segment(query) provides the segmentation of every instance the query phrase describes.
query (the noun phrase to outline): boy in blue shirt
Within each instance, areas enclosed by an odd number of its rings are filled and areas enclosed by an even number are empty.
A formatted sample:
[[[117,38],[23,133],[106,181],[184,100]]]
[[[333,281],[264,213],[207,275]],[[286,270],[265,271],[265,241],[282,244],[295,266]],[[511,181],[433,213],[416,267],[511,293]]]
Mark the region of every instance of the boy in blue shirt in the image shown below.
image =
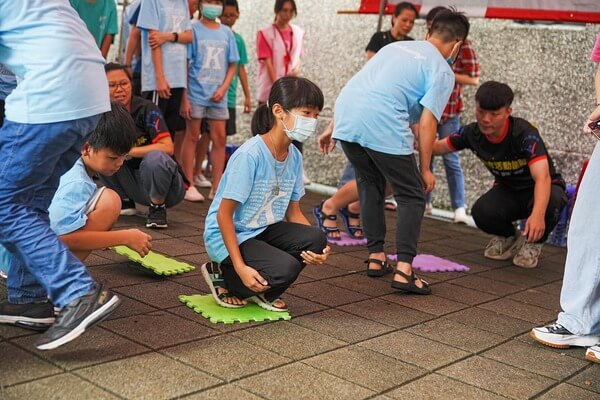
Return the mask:
[[[211,161],[213,168],[213,187],[209,198],[213,197],[217,188],[225,166],[225,154],[226,138],[225,125],[230,116],[227,107],[227,92],[234,76],[239,56],[233,33],[230,29],[215,20],[222,14],[223,0],[203,0],[200,4],[201,19],[192,25],[193,39],[189,47],[189,57],[190,61],[188,79],[188,87],[184,95],[182,105],[182,114],[188,120],[186,124],[186,132],[181,154],[181,164],[188,180],[193,181],[194,157],[201,121],[205,118],[209,119],[210,138],[212,142]],[[192,184],[185,195],[187,200],[197,191]]]
[[[118,245],[125,245],[137,251],[142,257],[147,254],[151,246],[151,237],[145,233],[136,229],[109,231],[118,219],[121,203],[119,195],[112,190],[105,187],[98,187],[92,178],[96,174],[112,175],[121,167],[127,153],[135,141],[135,126],[127,110],[119,104],[113,102],[113,110],[103,114],[96,128],[90,135],[81,151],[81,157],[70,170],[63,175],[48,211],[52,229],[75,256],[83,262],[92,251]],[[46,330],[54,321],[53,305],[46,301],[37,303],[33,308],[17,304],[3,303],[0,307],[0,323],[8,323],[35,330]],[[10,264],[14,261],[6,249],[0,245],[0,259]]]
[[[0,315],[4,314],[9,306],[18,305],[25,311],[37,309],[37,303],[49,300],[62,311],[51,328],[35,343],[39,350],[53,349],[76,338],[95,323],[111,314],[119,304],[119,298],[91,278],[84,266],[57,237],[50,227],[47,211],[62,175],[73,166],[89,133],[93,131],[102,114],[110,109],[107,82],[103,69],[104,59],[82,21],[68,2],[55,0],[0,1],[0,62],[17,76],[18,85],[6,99],[6,117],[0,132],[0,242],[14,255],[7,277],[8,302],[0,303]]]
[[[449,65],[453,63],[469,31],[469,23],[464,15],[449,11],[439,14],[433,22],[425,41],[401,41],[384,46],[343,88],[336,102],[333,138],[341,141],[343,149],[356,171],[363,225],[369,252],[367,273],[371,276],[381,276],[394,269],[387,263],[384,247],[385,234],[384,197],[386,179],[390,183],[398,205],[396,234],[397,260],[392,287],[399,290],[421,294],[430,294],[431,290],[426,282],[417,278],[412,268],[412,262],[415,256],[425,204],[424,194],[433,190],[435,179],[429,167],[438,122],[454,86],[454,75]],[[419,171],[414,156],[414,135],[409,126],[419,124]]]

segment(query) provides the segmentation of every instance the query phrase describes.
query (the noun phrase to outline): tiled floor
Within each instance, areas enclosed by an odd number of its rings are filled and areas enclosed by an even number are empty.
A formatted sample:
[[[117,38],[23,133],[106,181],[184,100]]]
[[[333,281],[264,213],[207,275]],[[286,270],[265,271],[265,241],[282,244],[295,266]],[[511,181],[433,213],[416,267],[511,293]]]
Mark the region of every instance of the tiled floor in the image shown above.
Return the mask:
[[[308,266],[286,296],[293,318],[286,322],[214,325],[179,302],[177,295],[208,292],[197,270],[184,275],[165,278],[156,277],[109,250],[97,251],[87,261],[94,278],[111,286],[124,302],[113,316],[77,340],[54,351],[41,352],[34,349],[35,333],[9,326],[0,326],[0,399],[295,399],[531,399],[600,399],[600,366],[584,360],[584,349],[555,350],[535,344],[526,334],[533,326],[553,320],[559,309],[559,293],[566,250],[546,245],[538,269],[525,270],[483,258],[482,250],[489,237],[474,229],[425,218],[419,250],[470,266],[470,273],[421,273],[432,285],[434,295],[421,297],[396,293],[389,285],[390,276],[378,279],[368,278],[363,271],[366,250],[358,247],[334,247],[326,266]],[[208,204],[185,203],[169,211],[170,229],[153,232],[155,250],[196,265],[208,260],[201,241],[203,220]],[[144,220],[139,217],[123,217],[118,227],[140,226]],[[310,193],[302,202],[307,215],[319,196]],[[396,222],[394,213],[387,213],[390,240]],[[0,283],[0,299],[7,295]]]

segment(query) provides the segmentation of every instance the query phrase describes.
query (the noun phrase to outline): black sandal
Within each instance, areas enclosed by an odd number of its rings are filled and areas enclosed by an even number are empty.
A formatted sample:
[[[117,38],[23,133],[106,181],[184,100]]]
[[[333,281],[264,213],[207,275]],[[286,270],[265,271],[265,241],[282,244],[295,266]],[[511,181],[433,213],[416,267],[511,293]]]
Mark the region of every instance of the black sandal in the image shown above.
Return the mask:
[[[339,213],[341,216],[346,230],[351,237],[355,239],[364,239],[364,232],[362,227],[360,223],[358,225],[354,225],[350,224],[350,218],[355,219],[360,219],[360,214],[351,212],[345,208],[340,208]]]
[[[413,270],[410,275],[396,269],[394,275],[398,274],[406,279],[407,283],[395,281],[392,281],[391,287],[406,292],[418,294],[427,295],[431,294],[431,289],[429,285],[426,281],[421,279],[423,286],[418,288],[415,283],[418,278]]]
[[[378,264],[382,267],[379,269],[371,269],[367,267],[367,276],[372,277],[381,277],[388,273],[392,272],[393,271],[393,267],[387,262],[387,260],[384,261],[372,258],[370,258],[365,261],[366,265],[367,264],[373,263]]]
[[[226,290],[226,286],[219,263],[214,262],[207,262],[200,267],[201,272],[204,279],[211,292],[212,295],[217,304],[226,308],[239,308],[244,307],[244,305],[232,304],[226,301],[227,298],[234,297],[227,291],[219,291],[219,289]]]
[[[318,227],[326,236],[328,240],[337,241],[341,239],[341,233],[338,227],[328,227],[324,225],[325,218],[332,221],[337,221],[337,216],[325,214],[322,209],[324,201],[322,201],[320,205],[313,207],[313,214],[316,220]],[[331,236],[331,234],[336,233],[337,231],[338,237]]]

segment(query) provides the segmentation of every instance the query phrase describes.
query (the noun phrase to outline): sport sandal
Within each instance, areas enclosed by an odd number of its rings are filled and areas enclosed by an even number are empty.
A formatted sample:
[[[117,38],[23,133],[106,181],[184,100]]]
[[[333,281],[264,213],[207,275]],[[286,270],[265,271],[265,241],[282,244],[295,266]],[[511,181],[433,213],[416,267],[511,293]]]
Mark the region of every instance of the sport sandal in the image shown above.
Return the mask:
[[[384,261],[372,258],[368,258],[365,262],[367,264],[367,276],[372,277],[381,277],[388,273],[393,272],[393,267],[385,259]],[[380,265],[382,267],[379,269],[372,269],[368,268],[368,264],[372,263]]]
[[[218,289],[222,289],[227,290],[219,264],[214,262],[209,262],[202,265],[200,268],[204,279],[209,288],[214,299],[220,306],[227,308],[241,308],[245,305],[231,304],[226,302],[225,300],[230,297],[235,297],[226,292],[221,292],[220,294]]]
[[[350,224],[350,219],[360,219],[360,214],[351,212],[345,208],[339,208],[339,214],[341,215],[343,224],[344,224],[346,230],[351,237],[355,239],[364,239],[364,232],[361,224],[356,225]]]
[[[324,224],[325,219],[332,221],[337,221],[337,216],[325,214],[322,209],[324,200],[318,206],[313,207],[313,214],[316,220],[318,227],[326,236],[328,240],[336,241],[341,239],[341,235],[340,231],[338,227],[326,227]],[[331,235],[335,233],[339,235],[336,237]]]
[[[408,281],[405,283],[396,281],[392,281],[391,287],[406,292],[418,294],[427,295],[431,294],[431,289],[429,285],[426,281],[421,279],[423,286],[421,287],[416,286],[415,282],[418,278],[414,272],[414,270],[412,270],[410,275],[409,275],[397,269],[394,271],[394,275],[397,274],[405,278]]]
[[[277,312],[284,312],[288,311],[287,307],[283,307],[283,308],[275,306],[274,303],[278,300],[282,299],[276,299],[272,301],[268,301],[263,294],[259,294],[246,299],[246,300],[254,303],[265,310]]]

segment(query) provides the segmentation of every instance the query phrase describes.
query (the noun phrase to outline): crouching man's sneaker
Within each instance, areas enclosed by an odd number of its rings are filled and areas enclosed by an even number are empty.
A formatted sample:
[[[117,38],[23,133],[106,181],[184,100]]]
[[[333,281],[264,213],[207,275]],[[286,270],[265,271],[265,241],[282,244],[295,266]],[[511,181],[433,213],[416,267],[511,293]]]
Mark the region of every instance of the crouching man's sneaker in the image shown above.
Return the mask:
[[[585,358],[588,360],[596,363],[600,363],[600,343],[597,344],[588,348],[586,352]]]
[[[513,258],[523,244],[525,239],[519,230],[517,230],[515,235],[507,238],[498,236],[494,236],[488,244],[484,252],[484,256],[487,258],[497,260],[507,260]]]
[[[525,242],[520,248],[517,253],[513,259],[513,265],[523,268],[535,268],[538,264],[538,259],[542,249],[543,243],[529,243]]]
[[[20,327],[39,331],[43,331],[49,328],[55,321],[55,316],[54,309],[51,303],[47,302],[24,304],[15,304],[4,301],[0,303],[0,323],[12,324]]]
[[[568,348],[571,346],[577,346],[582,347],[593,346],[598,343],[600,343],[600,336],[588,335],[575,335],[558,323],[554,323],[546,326],[533,328],[530,332],[530,337],[543,344],[555,348]]]
[[[167,218],[167,213],[166,208],[164,204],[160,205],[156,205],[151,203],[148,210],[148,214],[146,222],[146,228],[161,228],[163,229],[168,227]]]
[[[100,322],[107,317],[117,308],[121,300],[108,289],[104,289],[101,284],[96,284],[95,288],[87,294],[73,301],[67,305],[61,310],[52,326],[40,337],[36,343],[36,347],[41,350],[49,350],[54,349],[73,340],[82,334],[89,328]]]

